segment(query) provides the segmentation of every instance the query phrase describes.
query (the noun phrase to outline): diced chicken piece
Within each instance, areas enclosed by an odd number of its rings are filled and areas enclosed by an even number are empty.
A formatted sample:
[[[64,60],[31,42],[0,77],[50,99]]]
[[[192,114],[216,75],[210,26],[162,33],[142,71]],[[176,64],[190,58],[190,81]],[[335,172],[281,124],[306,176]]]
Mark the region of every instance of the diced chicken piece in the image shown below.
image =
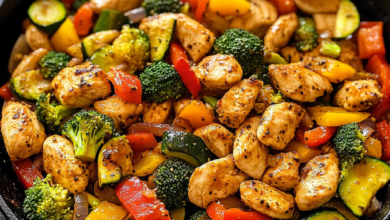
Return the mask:
[[[295,12],[289,14],[280,16],[276,21],[268,30],[265,36],[264,41],[264,46],[273,52],[279,52],[283,47],[287,45],[293,35],[299,24],[297,15],[296,16]]]
[[[144,107],[142,104],[131,103],[126,101],[115,95],[103,100],[94,102],[94,106],[95,110],[102,114],[106,115],[112,119],[117,130],[120,131],[123,129],[136,122],[141,114],[143,113]]]
[[[46,173],[52,174],[54,182],[55,182],[61,185],[72,193],[74,194],[84,192],[88,184],[89,180],[89,176],[90,172],[88,168],[88,164],[76,158],[75,159],[74,148],[72,142],[62,136],[58,135],[54,135],[47,138],[44,143],[43,148],[43,166]]]
[[[298,206],[299,210],[303,211],[307,211],[315,209],[320,207],[331,199],[335,194],[338,186],[339,178],[338,158],[332,154],[327,154],[314,157],[308,162],[302,170],[300,176],[300,181],[295,188],[295,200]]]
[[[223,16],[213,11],[208,7],[207,7],[203,17],[202,24],[216,35],[219,36],[223,34],[226,30],[230,28],[230,25],[228,17]]]
[[[165,123],[170,115],[171,115],[173,107],[173,101],[174,100],[170,99],[162,103],[148,103],[144,102],[143,122],[148,122],[152,123],[159,124]]]
[[[281,53],[284,59],[289,63],[293,63],[300,62],[301,59],[300,54],[296,48],[297,47],[290,46],[286,46],[281,49]]]
[[[254,210],[267,215],[273,218],[284,219],[290,219],[293,217],[294,209],[294,198],[292,195],[285,193],[262,182],[257,180],[250,180],[241,183],[240,188],[241,200],[248,206]]]
[[[203,140],[208,148],[219,158],[227,156],[227,155],[232,153],[233,149],[234,138],[234,134],[221,125],[216,123],[212,123],[212,124],[205,126],[199,128],[194,131],[194,134],[199,137]]]
[[[269,70],[272,85],[280,90],[282,94],[296,101],[303,102],[314,102],[316,98],[327,94],[331,93],[333,89],[331,84],[328,79],[304,67],[303,63],[292,63],[294,64],[280,65],[270,65]]]
[[[22,60],[13,72],[11,78],[14,78],[25,72],[26,72],[30,70],[34,70],[39,68],[39,63],[40,59],[44,56],[49,52],[47,49],[41,48],[34,51],[28,55],[24,56]]]
[[[320,14],[313,14],[313,18],[315,23],[316,30],[319,35],[324,38],[332,38],[334,33],[335,26],[336,20],[336,15],[334,12],[333,14],[327,13],[322,13]]]
[[[11,160],[15,161],[27,158],[42,151],[43,143],[46,137],[45,131],[43,126],[37,118],[35,112],[31,111],[29,105],[14,101],[6,101],[2,110],[1,131],[4,142],[5,147]]]
[[[264,37],[268,29],[276,20],[278,16],[277,11],[275,7],[271,2],[263,0],[251,0],[250,3],[251,3],[250,10],[246,14],[238,16],[234,16],[234,17],[230,22],[230,28],[238,28],[246,30],[252,33],[261,38]]]
[[[216,200],[221,198],[225,198],[230,195],[236,193],[240,187],[240,183],[246,180],[247,176],[241,171],[235,168],[234,160],[232,155],[225,156],[226,157],[211,161],[195,169],[195,170],[191,177],[189,182],[188,195],[190,202],[200,207],[205,208],[212,202]]]
[[[140,6],[142,0],[91,0],[91,6],[94,12],[95,13],[99,14],[102,10],[106,9],[110,9],[117,10],[121,12],[126,12],[132,9],[134,9]]]
[[[261,116],[249,118],[244,122],[236,132],[236,137],[234,143],[233,154],[237,167],[248,175],[256,179],[261,179],[262,176],[265,170],[268,165],[267,161],[268,155],[268,147],[264,146],[257,138],[256,135],[257,129],[260,123]]]
[[[338,11],[340,0],[329,0],[325,1],[319,0],[294,0],[294,2],[299,9],[305,12],[310,14],[327,13],[335,13]]]
[[[358,48],[356,44],[350,40],[342,40],[340,43],[341,50],[339,58],[340,61],[347,64],[351,66],[357,71],[364,71],[362,61],[359,56],[358,52]]]
[[[102,69],[88,61],[80,65],[73,67],[69,67],[65,68],[59,72],[57,76],[55,76],[50,86],[55,96],[60,103],[65,106],[72,108],[77,108],[86,107],[92,104],[97,100],[101,98],[108,97],[111,92],[111,86],[106,77],[106,75]]]
[[[214,43],[215,39],[214,33],[207,29],[202,25],[188,16],[181,13],[177,15],[177,22],[176,29],[175,33],[181,44],[196,63],[200,61],[211,49]]]
[[[175,101],[173,105],[174,111],[175,111],[175,115],[177,115],[181,112],[182,108],[188,104],[190,102],[191,102],[192,99],[185,98],[181,98],[181,99]]]
[[[216,111],[221,122],[229,127],[234,128],[238,128],[244,121],[246,117],[250,112],[254,106],[257,97],[260,92],[262,86],[262,82],[252,77],[251,78],[242,80],[231,88],[225,94],[222,99],[218,102]]]
[[[368,109],[379,101],[383,96],[383,95],[380,91],[378,82],[375,80],[358,80],[356,81],[345,81],[343,87],[338,91],[334,97],[333,101],[335,105],[342,107],[347,110],[355,112],[358,111],[363,111]]]
[[[236,59],[229,55],[224,55],[218,54],[216,55],[208,56],[203,59],[194,70],[196,75],[203,84],[211,90],[219,89],[220,90],[227,90],[240,81],[243,75],[242,69],[240,65]]]
[[[268,107],[262,116],[261,121],[257,130],[257,138],[264,144],[271,147],[276,150],[283,150],[287,145],[295,136],[295,131],[299,124],[306,110],[297,104],[288,102],[282,102],[284,103],[272,105]]]
[[[267,169],[262,178],[262,182],[270,185],[271,186],[283,191],[289,191],[298,184],[299,180],[299,168],[300,164],[299,159],[299,153],[295,152],[282,153],[272,156],[272,160],[275,160],[276,163],[275,166],[271,166]]]
[[[36,50],[42,48],[43,48],[49,51],[53,50],[53,49],[49,41],[49,39],[48,34],[40,30],[35,26],[31,24],[31,25],[28,26],[27,29],[25,33],[26,37],[26,40],[28,44],[32,50]]]

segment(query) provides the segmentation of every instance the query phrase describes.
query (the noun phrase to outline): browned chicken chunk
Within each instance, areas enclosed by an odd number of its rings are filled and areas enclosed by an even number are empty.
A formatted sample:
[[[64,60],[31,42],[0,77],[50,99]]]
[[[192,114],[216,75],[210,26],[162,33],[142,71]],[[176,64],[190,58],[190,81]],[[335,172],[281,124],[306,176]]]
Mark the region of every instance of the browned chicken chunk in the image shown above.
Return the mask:
[[[212,152],[219,158],[227,156],[227,155],[232,153],[233,150],[234,134],[221,125],[216,123],[212,123],[212,124],[205,126],[199,128],[194,131],[194,134],[202,139],[206,145],[210,150]]]
[[[265,36],[264,41],[264,46],[273,52],[279,52],[283,47],[287,45],[290,40],[290,39],[294,34],[295,31],[299,25],[297,16],[294,12],[289,14],[280,16],[276,21],[268,30]]]
[[[174,100],[170,99],[162,103],[148,103],[144,102],[143,104],[144,108],[143,117],[143,122],[148,122],[152,123],[159,124],[165,123],[170,115],[171,115],[173,107],[173,101]]]
[[[34,70],[39,68],[39,63],[40,59],[44,56],[49,52],[48,50],[43,48],[40,48],[32,52],[28,55],[25,55],[22,60],[12,73],[11,79],[12,78],[14,78],[25,72],[29,71],[30,70]]]
[[[295,3],[298,8],[303,11],[310,14],[323,13],[335,13],[338,11],[340,0],[329,0],[325,1],[315,0],[294,0]]]

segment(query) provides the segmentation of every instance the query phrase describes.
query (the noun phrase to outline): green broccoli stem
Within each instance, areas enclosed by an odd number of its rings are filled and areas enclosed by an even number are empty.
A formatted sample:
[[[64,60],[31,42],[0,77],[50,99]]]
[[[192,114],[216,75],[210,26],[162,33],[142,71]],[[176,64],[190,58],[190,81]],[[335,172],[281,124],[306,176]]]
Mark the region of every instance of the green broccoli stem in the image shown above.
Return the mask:
[[[334,58],[336,58],[340,56],[341,50],[340,46],[336,43],[332,41],[327,41],[325,40],[321,42],[320,52],[322,55]]]
[[[64,106],[60,105],[55,107],[58,113],[58,119],[61,120],[66,117],[72,115],[78,111],[80,110],[78,109],[68,108]]]
[[[203,96],[204,101],[208,104],[214,109],[215,109],[219,100],[217,98],[209,96]]]

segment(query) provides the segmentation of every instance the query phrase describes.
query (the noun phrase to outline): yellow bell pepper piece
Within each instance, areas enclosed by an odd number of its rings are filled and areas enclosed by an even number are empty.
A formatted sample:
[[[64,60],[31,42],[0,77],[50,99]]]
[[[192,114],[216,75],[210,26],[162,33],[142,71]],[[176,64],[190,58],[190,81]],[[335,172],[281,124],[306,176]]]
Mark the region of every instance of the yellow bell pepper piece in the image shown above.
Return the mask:
[[[196,100],[192,100],[192,101],[185,105],[182,109],[178,116],[179,117],[186,119],[191,123],[192,128],[196,129],[200,127],[208,125],[212,123],[213,123],[214,117],[214,113],[212,109],[208,109],[201,101]]]
[[[306,145],[294,140],[292,140],[286,147],[283,151],[284,152],[292,152],[294,151],[298,153],[299,155],[299,162],[302,163],[306,163],[310,160],[316,156],[317,156],[324,152],[322,151],[317,148],[311,148],[307,146]]]
[[[86,220],[121,220],[126,216],[127,212],[123,207],[112,204],[106,201],[102,201],[99,206],[87,216]]]
[[[184,220],[185,218],[185,208],[183,208],[185,207],[181,208],[170,211],[170,216],[172,220]]]
[[[156,168],[166,160],[165,156],[160,153],[152,151],[147,151],[143,152],[137,153],[133,156],[133,175],[136,176],[146,176],[152,174]]]
[[[303,59],[303,63],[306,67],[319,74],[323,76],[333,83],[339,83],[352,76],[356,71],[353,67],[349,65],[334,59],[326,57],[307,57]]]
[[[220,15],[242,15],[248,12],[250,8],[251,4],[248,1],[244,0],[210,0],[209,3],[209,9],[213,11]]]
[[[377,158],[381,158],[382,154],[382,145],[380,141],[371,137],[368,137],[365,141],[364,143],[364,147],[366,151],[365,155],[367,156],[371,156]]]
[[[355,122],[360,122],[366,119],[370,116],[370,113],[360,112],[348,112],[347,110],[340,108],[336,107],[320,106],[314,106],[316,107],[307,108],[308,111],[312,119],[316,121],[318,125],[325,126],[339,126],[350,123]]]
[[[50,41],[51,45],[53,46],[56,51],[66,52],[68,47],[80,42],[80,40],[73,23],[68,17],[62,24],[56,32],[55,32]]]

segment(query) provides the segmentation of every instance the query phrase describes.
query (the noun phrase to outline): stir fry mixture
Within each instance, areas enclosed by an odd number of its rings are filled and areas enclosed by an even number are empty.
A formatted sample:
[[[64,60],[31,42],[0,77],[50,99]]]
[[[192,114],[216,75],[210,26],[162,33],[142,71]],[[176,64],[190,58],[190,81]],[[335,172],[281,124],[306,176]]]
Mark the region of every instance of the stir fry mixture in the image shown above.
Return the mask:
[[[390,125],[390,68],[385,58],[383,22],[361,22],[355,4],[346,0],[314,1],[310,0],[62,0],[39,0],[30,4],[21,34],[14,47],[9,61],[10,82],[1,87],[0,95],[5,101],[2,111],[1,130],[6,149],[20,182],[26,190],[22,208],[28,220],[208,220],[269,220],[273,219],[338,220],[355,220],[375,215],[380,207],[376,194],[390,179]]]

